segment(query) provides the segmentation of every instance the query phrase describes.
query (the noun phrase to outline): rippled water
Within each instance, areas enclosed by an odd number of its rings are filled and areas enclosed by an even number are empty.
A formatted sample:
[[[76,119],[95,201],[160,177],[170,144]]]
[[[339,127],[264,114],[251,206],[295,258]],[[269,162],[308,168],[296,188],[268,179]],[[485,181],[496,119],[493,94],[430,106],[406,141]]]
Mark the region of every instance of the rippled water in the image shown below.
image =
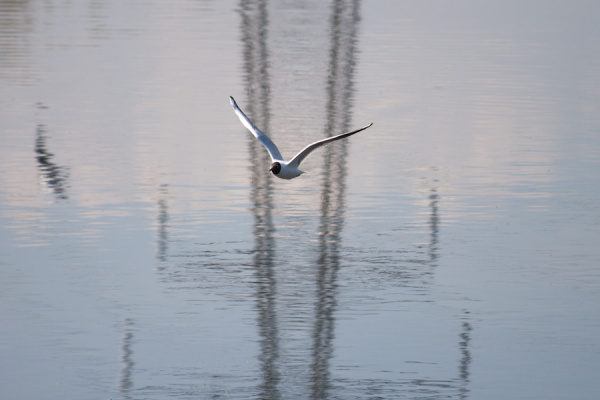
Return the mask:
[[[31,1],[0,1],[0,385],[3,399],[198,399],[211,398],[300,399],[467,399],[596,399],[600,390],[596,374],[600,366],[600,11],[596,3],[505,2],[491,5],[478,2],[330,1],[326,2],[196,1]],[[230,94],[289,158],[310,141],[375,122],[371,129],[315,152],[301,165],[307,173],[290,182],[268,175],[269,155],[238,121],[228,102]]]

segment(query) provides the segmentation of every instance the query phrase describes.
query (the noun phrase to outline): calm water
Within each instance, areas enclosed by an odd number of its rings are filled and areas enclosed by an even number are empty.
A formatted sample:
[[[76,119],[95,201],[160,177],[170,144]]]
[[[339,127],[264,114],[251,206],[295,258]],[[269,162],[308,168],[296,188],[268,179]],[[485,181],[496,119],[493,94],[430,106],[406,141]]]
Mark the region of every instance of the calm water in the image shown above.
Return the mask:
[[[14,399],[598,399],[600,391],[600,3],[511,2],[297,1],[0,1],[0,398]],[[288,183],[268,174],[268,153],[240,124],[228,102],[229,94],[278,144],[288,158],[310,141],[375,122],[371,129],[312,154],[302,165],[307,174]]]

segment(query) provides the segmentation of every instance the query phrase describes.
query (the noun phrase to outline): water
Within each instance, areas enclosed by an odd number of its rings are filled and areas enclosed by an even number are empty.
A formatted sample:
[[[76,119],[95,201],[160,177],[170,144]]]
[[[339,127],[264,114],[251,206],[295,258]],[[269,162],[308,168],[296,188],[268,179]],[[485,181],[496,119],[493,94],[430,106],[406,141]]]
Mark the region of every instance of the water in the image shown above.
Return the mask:
[[[91,1],[0,2],[0,385],[3,399],[207,399],[358,399],[447,398],[596,399],[600,390],[596,374],[600,366],[600,84],[600,11],[595,3],[505,2],[501,5],[476,2],[421,4],[397,1],[329,2]],[[268,175],[268,154],[237,120],[228,102],[230,94],[289,158],[310,141],[375,122],[371,129],[311,154],[303,163],[304,175],[288,183]]]

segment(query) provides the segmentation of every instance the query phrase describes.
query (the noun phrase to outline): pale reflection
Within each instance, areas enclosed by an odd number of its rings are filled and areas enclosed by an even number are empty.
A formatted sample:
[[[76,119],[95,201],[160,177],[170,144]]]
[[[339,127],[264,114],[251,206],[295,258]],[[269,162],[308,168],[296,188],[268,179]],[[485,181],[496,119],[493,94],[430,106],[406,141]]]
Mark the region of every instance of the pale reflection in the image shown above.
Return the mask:
[[[438,212],[438,206],[439,196],[436,189],[432,187],[430,196],[429,196],[431,212],[429,220],[430,233],[429,250],[429,263],[432,268],[436,266],[436,261],[438,257],[438,238],[440,218]]]
[[[312,385],[311,398],[316,399],[328,398],[331,385],[330,359],[333,355],[333,341],[335,337],[335,314],[337,303],[337,278],[341,263],[340,257],[341,233],[344,223],[345,196],[347,169],[347,140],[325,147],[323,159],[324,163],[321,191],[321,199],[320,222],[318,236],[319,240],[317,268],[315,315],[313,332],[312,367]],[[357,28],[359,20],[358,13],[359,2],[334,1],[331,8],[330,32],[329,71],[328,71],[325,134],[331,136],[336,132],[347,131],[351,121],[351,115],[353,92],[353,75],[355,62]]]
[[[460,355],[458,365],[459,374],[456,380],[456,387],[459,399],[467,399],[469,392],[468,386],[469,382],[469,367],[472,359],[470,345],[472,327],[470,323],[469,311],[464,310],[459,336],[458,349]],[[429,197],[429,205],[430,211],[428,224],[429,228],[428,259],[427,263],[430,270],[427,274],[433,275],[434,271],[437,266],[438,254],[438,240],[440,220],[439,209],[439,204],[440,198],[436,187],[431,187]],[[437,179],[432,182],[437,185]],[[434,167],[433,170],[438,170]]]
[[[464,399],[468,398],[469,389],[468,388],[470,372],[469,371],[469,367],[472,359],[470,347],[471,335],[472,327],[469,321],[469,311],[464,311],[465,316],[463,318],[461,329],[459,347],[460,353],[461,355],[459,365],[459,380],[460,384],[459,389],[459,398]]]
[[[133,371],[135,364],[133,357],[134,331],[135,322],[130,317],[125,320],[123,336],[121,343],[121,361],[123,366],[121,372],[119,383],[119,390],[126,399],[132,398],[130,394],[133,387]]]
[[[468,386],[469,382],[469,368],[471,361],[471,357],[470,344],[472,327],[469,321],[469,311],[465,310],[460,330],[458,348],[460,355],[458,365],[459,374],[457,379],[455,379],[459,399],[467,399],[469,392]],[[428,198],[430,211],[428,222],[429,230],[428,259],[427,264],[430,272],[424,272],[433,276],[434,271],[437,266],[438,254],[439,229],[441,217],[440,218],[439,204],[440,198],[436,186],[439,180],[433,180],[433,184]],[[437,171],[437,168],[432,168],[433,171]]]
[[[286,310],[281,306],[286,304],[287,287],[277,281],[277,274],[282,274],[280,280],[290,279],[276,262],[286,254],[278,254],[277,224],[273,213],[276,208],[273,178],[265,169],[271,160],[262,145],[248,134],[248,149],[250,167],[254,244],[253,252],[260,349],[259,359],[262,376],[260,387],[260,399],[279,399],[291,390],[302,391],[301,387],[291,388],[284,382],[285,375],[298,371],[296,364],[301,363],[305,354],[297,351],[309,350],[308,396],[313,399],[325,399],[335,395],[336,385],[332,380],[331,361],[334,355],[335,325],[339,293],[338,274],[343,265],[341,254],[346,191],[348,142],[342,141],[324,148],[321,153],[323,164],[320,182],[320,206],[317,230],[318,245],[315,262],[314,297],[312,301],[313,318],[299,317],[297,324],[310,323],[310,350],[304,347],[287,347],[289,342]],[[351,124],[353,104],[353,77],[356,64],[357,29],[360,21],[359,2],[338,0],[331,3],[327,46],[328,64],[322,75],[325,79],[324,130],[325,137],[347,131]],[[264,131],[271,135],[272,81],[279,79],[279,71],[270,63],[271,55],[270,20],[280,9],[268,7],[268,2],[247,0],[240,3],[245,85],[247,98],[245,102],[249,117]],[[427,292],[430,288],[439,257],[439,240],[441,217],[437,180],[433,180],[425,196],[428,211],[422,223],[428,229],[426,245],[422,246],[418,257],[406,259],[406,251],[394,252],[401,255],[400,261],[393,256],[384,264],[385,273],[396,278],[406,286],[417,286],[419,292]],[[467,398],[471,356],[469,346],[471,326],[465,317],[459,336],[458,376],[445,379],[442,386],[439,379],[418,379],[407,382],[406,392],[425,390],[437,396],[455,392],[461,398]],[[309,292],[302,290],[304,302]],[[304,283],[311,285],[308,275]],[[295,324],[292,329],[297,330],[302,328]],[[380,382],[386,387],[391,383]]]
[[[168,233],[169,211],[167,199],[168,197],[168,184],[161,184],[159,191],[158,207],[157,228],[158,231],[157,236],[157,259],[162,262],[167,261],[168,247]]]
[[[67,199],[68,177],[68,167],[60,166],[53,162],[54,155],[47,148],[47,142],[46,129],[44,125],[38,125],[36,132],[35,148],[34,149],[38,166],[38,171],[41,183],[48,188],[51,192],[55,194],[58,199]]]
[[[260,386],[260,398],[269,399],[281,398],[278,386],[280,379],[280,372],[278,368],[279,356],[279,343],[276,304],[277,283],[274,270],[275,264],[275,249],[276,245],[274,237],[275,228],[273,223],[272,214],[273,207],[272,178],[265,170],[265,165],[269,165],[270,160],[262,145],[253,136],[248,135],[250,163],[252,213],[254,218],[253,229],[254,242],[253,258],[256,280],[256,305],[258,316],[257,321],[260,337],[260,353],[258,357],[261,365],[262,379]],[[269,132],[270,113],[269,108],[269,96],[268,53],[266,41],[268,21],[266,1],[241,1],[240,7],[242,22],[242,35],[245,79],[247,95],[246,107],[250,118],[266,132]]]
[[[320,221],[318,228],[319,243],[316,264],[316,292],[314,304],[310,377],[310,397],[316,399],[326,398],[331,387],[329,362],[333,354],[334,329],[337,289],[337,275],[341,262],[339,256],[343,223],[346,169],[347,143],[341,143],[325,147],[323,155],[325,173],[321,182]],[[252,190],[250,195],[253,205],[255,246],[254,251],[254,264],[257,280],[257,305],[261,352],[259,356],[262,371],[261,398],[274,399],[281,397],[281,387],[280,332],[276,309],[278,297],[275,269],[276,248],[275,229],[272,213],[275,205],[273,201],[272,177],[264,170],[270,159],[260,143],[249,135],[249,148]],[[355,41],[358,18],[358,2],[336,1],[331,8],[328,71],[323,71],[323,76],[327,77],[326,122],[323,130],[327,136],[346,131],[350,124]],[[241,8],[245,79],[248,98],[246,102],[249,116],[264,131],[269,132],[270,112],[270,83],[269,54],[267,42],[269,20],[266,1],[242,1]]]

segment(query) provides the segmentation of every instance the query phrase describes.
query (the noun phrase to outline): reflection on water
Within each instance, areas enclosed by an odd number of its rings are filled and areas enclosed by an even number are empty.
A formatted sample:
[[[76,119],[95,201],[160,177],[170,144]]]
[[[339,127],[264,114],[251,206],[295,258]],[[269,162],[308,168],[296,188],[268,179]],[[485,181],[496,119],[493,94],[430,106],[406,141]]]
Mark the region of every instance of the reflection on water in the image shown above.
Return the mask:
[[[461,356],[459,364],[459,398],[464,399],[468,398],[468,387],[470,373],[469,370],[469,366],[471,362],[471,352],[470,348],[471,336],[471,332],[473,329],[469,321],[468,312],[465,312],[464,320],[462,323],[462,330],[460,334],[460,338],[459,347]]]
[[[160,186],[159,192],[158,205],[157,230],[158,230],[157,237],[157,260],[163,262],[167,260],[168,250],[168,242],[169,238],[168,233],[169,213],[168,204],[168,185],[164,184]]]
[[[68,178],[69,176],[67,167],[57,165],[53,162],[54,154],[48,151],[47,146],[47,138],[45,125],[38,125],[36,132],[35,148],[36,158],[38,165],[38,170],[41,182],[51,190],[55,194],[58,199],[67,199]]]
[[[133,375],[135,363],[133,359],[133,345],[135,341],[134,336],[134,332],[135,322],[130,318],[126,318],[124,325],[124,331],[121,345],[122,359],[122,366],[119,384],[119,388],[125,399],[129,399],[134,398],[131,394],[132,389],[134,388]]]
[[[320,187],[319,215],[316,230],[317,246],[314,261],[314,291],[303,290],[303,295],[312,297],[313,316],[303,316],[290,328],[285,322],[290,311],[281,307],[286,301],[288,287],[277,282],[291,279],[277,261],[287,245],[276,236],[278,222],[273,213],[278,205],[275,201],[273,179],[265,170],[270,161],[262,145],[248,134],[248,144],[251,167],[251,194],[254,234],[253,264],[256,278],[256,291],[259,333],[261,337],[259,358],[262,372],[261,398],[276,399],[291,391],[298,391],[300,387],[290,387],[290,379],[281,378],[299,367],[287,363],[300,363],[307,348],[286,346],[290,330],[310,330],[310,359],[305,366],[310,371],[306,381],[308,398],[325,399],[335,394],[338,387],[331,370],[335,337],[336,313],[340,293],[337,280],[343,264],[343,238],[347,169],[348,141],[341,141],[338,145],[328,146],[315,157],[322,157],[323,166]],[[330,9],[328,49],[319,49],[328,55],[327,70],[320,72],[326,84],[325,123],[323,129],[325,135],[347,131],[351,125],[354,75],[356,65],[357,37],[360,19],[360,2],[333,1]],[[276,80],[281,72],[270,65],[269,19],[282,19],[277,14],[268,14],[266,2],[243,1],[241,5],[242,37],[248,114],[258,127],[270,133],[270,89],[272,80]],[[439,196],[434,186],[428,197],[429,209],[429,237],[425,259],[418,260],[413,275],[398,271],[399,276],[408,279],[407,284],[430,284],[438,256],[439,214]],[[449,393],[448,389],[457,390],[462,398],[467,398],[470,324],[465,321],[458,346],[462,356],[459,360],[460,377],[456,380],[448,379],[444,385],[437,385],[437,379],[423,379],[406,382],[409,392],[421,386],[435,396]],[[389,272],[390,263],[403,265],[405,260],[387,259],[382,268]],[[378,385],[383,389],[391,383],[373,381],[370,386]],[[293,353],[281,358],[282,352]],[[303,381],[296,376],[293,381]],[[357,381],[351,385],[362,386]],[[364,260],[364,254],[357,255]]]
[[[311,398],[316,399],[328,398],[332,387],[330,365],[330,360],[333,356],[333,341],[335,337],[335,314],[337,303],[338,290],[337,286],[338,272],[342,265],[340,255],[342,244],[341,234],[344,223],[345,195],[346,188],[348,141],[342,140],[339,146],[328,146],[324,149],[323,162],[323,175],[321,180],[320,209],[318,232],[318,250],[316,264],[317,271],[316,288],[315,320],[313,329],[312,372],[312,383]],[[329,67],[327,84],[326,121],[324,133],[331,136],[335,132],[347,131],[351,123],[356,43],[356,39],[359,23],[359,2],[334,1],[331,8],[330,31]]]
[[[597,397],[598,343],[598,164],[598,40],[597,5],[545,7],[544,3],[493,5],[473,2],[468,12],[448,2],[441,10],[413,2],[345,0],[286,2],[252,0],[156,2],[89,1],[0,1],[0,321],[0,358],[0,387],[5,398],[207,399],[212,398],[294,399],[501,398]],[[306,174],[288,183],[268,173],[269,157],[263,146],[239,124],[226,99],[237,92],[243,109],[289,156],[311,141],[375,121],[368,133],[321,148],[305,160]],[[535,16],[531,4],[538,6],[543,18]]]
[[[325,174],[321,183],[321,214],[318,229],[319,246],[318,257],[315,261],[316,273],[313,326],[309,384],[311,398],[317,399],[326,398],[331,385],[329,360],[332,356],[332,342],[334,335],[336,296],[336,278],[340,263],[339,255],[340,235],[343,225],[344,195],[346,168],[346,147],[344,142],[341,146],[328,146],[323,157]],[[259,358],[263,375],[261,398],[277,399],[281,396],[280,383],[281,371],[283,363],[290,361],[289,357],[285,360],[280,359],[280,336],[286,332],[278,327],[281,323],[277,316],[277,303],[282,301],[277,285],[275,266],[277,243],[272,213],[274,209],[272,179],[264,167],[269,164],[268,156],[259,142],[249,137],[249,152],[252,164],[251,173],[255,245],[254,252],[254,266],[257,278],[257,303],[259,332],[262,338]],[[351,113],[351,103],[352,68],[354,64],[354,47],[358,18],[358,3],[335,2],[331,10],[330,31],[331,41],[329,71],[321,71],[324,77],[328,76],[325,135],[348,130]],[[244,44],[244,66],[250,116],[258,126],[269,133],[269,93],[271,74],[278,74],[269,65],[269,52],[267,46],[268,16],[265,2],[242,2],[242,40]],[[303,358],[302,354],[296,354],[292,358]],[[286,387],[283,392],[289,392],[292,388]]]
[[[252,135],[248,135],[248,147],[251,166],[250,168],[252,212],[254,220],[253,227],[254,244],[253,253],[253,263],[256,281],[256,298],[257,320],[260,338],[260,353],[258,357],[261,363],[262,381],[260,385],[260,398],[275,399],[281,398],[278,386],[280,378],[279,365],[279,336],[276,306],[277,284],[275,273],[275,261],[276,243],[274,239],[275,229],[272,213],[274,209],[272,180],[265,167],[270,164],[270,160],[262,145]],[[265,1],[242,1],[240,5],[241,15],[244,70],[244,78],[248,100],[246,108],[254,123],[267,133],[270,125],[269,98],[270,87],[268,66],[269,58],[267,45],[268,21],[267,5]]]
[[[436,264],[436,260],[438,256],[437,252],[438,240],[438,234],[439,230],[440,218],[438,214],[438,205],[439,197],[437,192],[435,188],[431,188],[431,193],[429,197],[430,202],[431,214],[429,220],[430,233],[429,248],[429,264],[434,268]]]

